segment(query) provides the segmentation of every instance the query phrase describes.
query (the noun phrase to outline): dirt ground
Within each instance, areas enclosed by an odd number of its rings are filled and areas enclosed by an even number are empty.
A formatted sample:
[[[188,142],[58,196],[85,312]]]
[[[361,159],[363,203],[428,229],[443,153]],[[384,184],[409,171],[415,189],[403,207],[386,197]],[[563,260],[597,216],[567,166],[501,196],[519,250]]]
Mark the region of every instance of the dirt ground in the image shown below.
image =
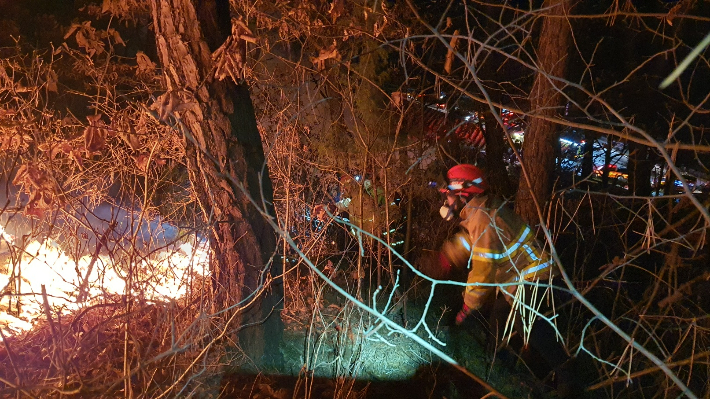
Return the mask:
[[[288,318],[283,341],[280,345],[284,365],[277,373],[258,373],[236,369],[222,377],[220,398],[278,398],[474,398],[484,396],[488,391],[451,365],[445,363],[408,337],[381,329],[378,340],[374,335],[363,334],[371,325],[371,320],[360,311],[329,296],[330,300],[316,312]],[[452,326],[452,312],[450,308],[441,317],[442,309],[449,307],[446,293],[442,293],[431,307],[431,315],[426,319],[437,337],[447,346],[436,345],[467,369],[510,398],[549,397],[550,388],[536,380],[511,350],[501,350],[495,358],[486,347],[485,335],[472,320],[463,326]],[[406,321],[408,326],[414,326],[421,316],[422,304],[412,300],[408,305]],[[401,309],[390,314],[390,318],[400,323],[406,320]],[[429,335],[420,329],[417,334],[426,339]]]

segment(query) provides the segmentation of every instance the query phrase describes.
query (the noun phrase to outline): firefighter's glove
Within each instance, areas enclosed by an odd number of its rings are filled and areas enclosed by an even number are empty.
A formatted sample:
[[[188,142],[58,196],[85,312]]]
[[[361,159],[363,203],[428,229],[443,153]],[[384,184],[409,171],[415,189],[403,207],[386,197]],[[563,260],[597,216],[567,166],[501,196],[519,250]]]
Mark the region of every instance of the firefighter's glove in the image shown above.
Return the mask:
[[[457,313],[455,321],[455,323],[458,327],[462,324],[472,311],[473,310],[469,307],[464,303],[464,304],[461,310]]]

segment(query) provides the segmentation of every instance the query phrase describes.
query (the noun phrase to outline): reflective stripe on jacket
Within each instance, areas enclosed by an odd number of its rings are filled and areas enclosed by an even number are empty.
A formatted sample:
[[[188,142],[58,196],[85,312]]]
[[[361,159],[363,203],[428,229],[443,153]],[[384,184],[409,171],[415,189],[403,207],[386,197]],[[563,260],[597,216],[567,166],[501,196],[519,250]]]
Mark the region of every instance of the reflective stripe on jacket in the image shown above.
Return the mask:
[[[480,308],[484,297],[496,287],[475,285],[476,283],[511,283],[524,280],[531,281],[549,278],[553,273],[553,262],[545,251],[538,244],[532,231],[521,219],[498,198],[491,196],[482,196],[471,199],[460,212],[462,231],[443,245],[442,251],[453,264],[459,267],[467,267],[469,270],[467,282],[474,285],[467,285],[463,300],[470,309]],[[512,294],[518,286],[513,285],[506,288]]]

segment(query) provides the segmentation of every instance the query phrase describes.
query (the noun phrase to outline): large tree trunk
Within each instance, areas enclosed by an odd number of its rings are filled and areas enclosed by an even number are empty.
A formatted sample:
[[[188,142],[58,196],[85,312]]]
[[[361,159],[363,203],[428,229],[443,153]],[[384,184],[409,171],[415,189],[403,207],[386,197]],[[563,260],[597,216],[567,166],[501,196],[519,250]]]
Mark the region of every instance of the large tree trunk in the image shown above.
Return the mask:
[[[493,114],[488,110],[482,112],[485,121],[487,122],[483,131],[486,143],[485,172],[491,190],[496,194],[509,200],[514,194],[514,188],[511,184],[504,160],[505,145],[504,141],[505,137],[505,133]]]
[[[265,160],[248,89],[243,85],[238,86],[215,79],[210,49],[199,24],[193,0],[151,0],[153,20],[158,52],[168,92],[177,102],[191,105],[163,110],[163,114],[172,109],[172,115],[181,122],[175,125],[184,132],[189,178],[208,224],[209,239],[214,256],[211,266],[215,292],[213,312],[223,310],[239,304],[258,288],[269,257],[275,249],[275,235],[263,217],[242,192],[229,182],[230,178],[243,184],[257,203],[261,204],[259,178],[263,184],[264,201],[268,204],[272,203],[272,189],[268,174],[260,175]],[[271,316],[266,323],[259,323],[245,334],[239,336],[242,348],[259,365],[261,359],[273,364],[278,361],[278,340],[265,347],[264,339],[280,339],[280,312],[276,305],[283,293],[280,284],[271,284],[271,294],[245,312],[242,304],[225,313],[228,318],[236,311],[243,312],[234,319],[245,324]],[[205,2],[202,7],[214,6],[215,2]],[[272,275],[280,276],[279,270],[271,270]],[[217,14],[202,12],[201,17]],[[214,24],[208,31],[214,33]],[[271,267],[278,267],[277,261]]]
[[[582,178],[585,179],[590,177],[594,171],[594,144],[596,139],[596,135],[589,132],[585,132],[584,139],[585,137],[585,142],[583,146],[582,174]]]
[[[557,128],[555,124],[542,118],[556,115],[558,107],[561,103],[562,97],[558,90],[563,86],[560,82],[552,81],[550,77],[565,77],[567,66],[567,53],[571,39],[569,23],[563,16],[569,11],[570,0],[545,0],[543,7],[550,16],[545,18],[540,33],[540,37],[537,49],[538,66],[541,70],[537,73],[530,96],[531,115],[523,146],[523,165],[529,179],[529,185],[525,176],[521,175],[517,196],[516,211],[530,224],[538,224],[539,220],[537,210],[533,200],[533,195],[543,210],[551,194],[551,175],[554,169],[555,143]]]
[[[628,183],[629,191],[635,195],[640,196],[650,196],[652,190],[651,183],[651,170],[654,164],[647,159],[648,151],[648,147],[629,143]]]

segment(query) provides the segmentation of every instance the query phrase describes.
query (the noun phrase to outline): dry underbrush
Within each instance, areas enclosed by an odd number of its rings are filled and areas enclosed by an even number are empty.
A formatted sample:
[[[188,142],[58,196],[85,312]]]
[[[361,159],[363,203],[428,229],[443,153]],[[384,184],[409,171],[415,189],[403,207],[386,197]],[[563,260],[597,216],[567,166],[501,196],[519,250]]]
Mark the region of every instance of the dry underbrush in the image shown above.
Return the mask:
[[[189,302],[182,300],[169,303],[140,303],[116,296],[105,298],[105,303],[84,307],[81,311],[63,316],[48,310],[31,331],[21,335],[5,338],[0,349],[0,375],[4,376],[0,396],[7,397],[114,397],[123,395],[141,397],[175,397],[177,392],[189,393],[198,390],[206,391],[204,382],[219,369],[217,352],[201,353],[214,337],[218,327],[201,311],[204,301],[198,296]],[[126,389],[132,390],[133,395],[127,394]]]

